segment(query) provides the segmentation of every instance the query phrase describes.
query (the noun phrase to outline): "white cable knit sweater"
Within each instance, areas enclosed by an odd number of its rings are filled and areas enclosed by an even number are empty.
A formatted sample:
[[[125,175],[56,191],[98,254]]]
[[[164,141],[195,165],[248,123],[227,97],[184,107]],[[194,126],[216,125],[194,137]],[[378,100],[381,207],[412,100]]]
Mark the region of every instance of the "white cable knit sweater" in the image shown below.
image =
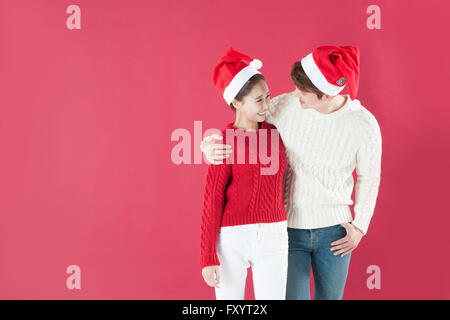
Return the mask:
[[[288,165],[284,178],[285,205],[288,217],[288,226],[292,228],[309,229],[329,226],[345,222],[351,222],[366,234],[375,206],[380,181],[381,161],[381,135],[379,126],[375,118],[357,99],[351,100],[347,94],[347,103],[335,112],[324,114],[312,109],[304,109],[297,98],[290,93],[286,93],[273,98],[266,120],[276,126],[284,143]],[[352,173],[355,168],[358,176],[355,187],[354,221],[349,206],[353,204],[351,197],[354,184]]]

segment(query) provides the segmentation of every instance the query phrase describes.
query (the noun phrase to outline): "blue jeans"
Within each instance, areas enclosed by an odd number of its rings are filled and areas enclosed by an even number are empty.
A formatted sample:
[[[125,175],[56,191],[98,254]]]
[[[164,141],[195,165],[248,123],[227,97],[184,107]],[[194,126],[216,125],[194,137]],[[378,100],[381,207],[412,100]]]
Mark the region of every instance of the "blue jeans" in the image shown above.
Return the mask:
[[[339,224],[331,226],[313,229],[304,229],[288,228],[289,243],[288,268],[286,294],[286,300],[310,300],[310,271],[312,266],[314,282],[314,299],[340,300],[343,295],[350,261],[351,253],[347,254],[343,257],[333,254],[337,251],[331,251],[331,242],[338,240],[346,235],[346,231],[344,227]]]

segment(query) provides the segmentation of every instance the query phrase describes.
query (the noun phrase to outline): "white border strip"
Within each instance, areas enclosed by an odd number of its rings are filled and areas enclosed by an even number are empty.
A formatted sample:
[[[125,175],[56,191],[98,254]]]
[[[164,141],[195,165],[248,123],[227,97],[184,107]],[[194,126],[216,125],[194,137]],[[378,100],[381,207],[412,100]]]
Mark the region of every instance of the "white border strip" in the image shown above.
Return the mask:
[[[235,97],[239,92],[240,90],[251,77],[256,74],[261,73],[253,67],[249,65],[238,72],[229,84],[225,89],[223,95],[224,98],[229,105]]]
[[[333,96],[337,95],[346,85],[341,86],[337,86],[332,84],[328,82],[318,67],[314,60],[312,53],[311,53],[304,57],[301,61],[302,66],[306,74],[314,85],[321,91],[326,94]]]

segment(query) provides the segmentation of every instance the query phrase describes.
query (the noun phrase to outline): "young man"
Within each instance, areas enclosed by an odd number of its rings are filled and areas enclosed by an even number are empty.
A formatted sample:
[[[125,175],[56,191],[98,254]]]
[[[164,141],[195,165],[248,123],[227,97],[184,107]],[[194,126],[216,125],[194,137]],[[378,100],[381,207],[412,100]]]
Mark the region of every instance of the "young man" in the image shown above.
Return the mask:
[[[284,196],[288,220],[289,249],[286,299],[310,299],[309,279],[312,266],[314,281],[314,299],[342,299],[350,261],[351,254],[367,231],[375,206],[380,181],[381,163],[381,135],[379,126],[375,118],[356,98],[359,79],[359,48],[352,46],[321,46],[292,65],[291,78],[296,88],[293,92],[282,94],[272,99],[271,107],[266,116],[266,121],[276,126],[284,143],[288,165],[284,178]],[[214,143],[221,136],[213,135],[202,140],[202,150],[206,155],[209,162],[217,163],[229,156],[230,146]],[[355,168],[358,176],[355,187],[354,220],[349,205],[353,204],[351,197],[354,182],[352,174]],[[349,95],[338,95],[347,84]]]

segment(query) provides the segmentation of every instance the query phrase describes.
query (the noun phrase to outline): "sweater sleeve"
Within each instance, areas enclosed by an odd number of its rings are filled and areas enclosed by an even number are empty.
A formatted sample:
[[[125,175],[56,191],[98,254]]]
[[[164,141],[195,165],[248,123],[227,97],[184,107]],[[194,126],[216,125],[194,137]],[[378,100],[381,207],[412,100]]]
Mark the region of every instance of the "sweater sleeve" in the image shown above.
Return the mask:
[[[291,209],[292,201],[291,197],[293,188],[293,177],[294,173],[292,168],[287,161],[286,168],[283,178],[283,199],[286,212],[289,214]]]
[[[220,225],[225,203],[225,191],[231,176],[231,164],[227,164],[225,160],[223,164],[212,164],[208,165],[207,175],[203,198],[201,218],[200,257],[200,264],[201,268],[211,265],[221,265],[216,252],[216,246]]]
[[[272,99],[270,105],[269,104],[269,109],[266,114],[266,122],[274,125],[278,127],[280,121],[281,121],[284,109],[284,104],[286,104],[286,100],[288,97],[289,93],[285,93],[277,96]]]
[[[356,154],[356,164],[357,180],[355,186],[355,204],[354,208],[355,218],[352,224],[359,228],[366,234],[368,227],[374,211],[380,182],[381,165],[382,142],[380,129],[378,123],[373,115],[369,114],[369,118],[365,120],[363,134],[361,134],[362,142]]]

